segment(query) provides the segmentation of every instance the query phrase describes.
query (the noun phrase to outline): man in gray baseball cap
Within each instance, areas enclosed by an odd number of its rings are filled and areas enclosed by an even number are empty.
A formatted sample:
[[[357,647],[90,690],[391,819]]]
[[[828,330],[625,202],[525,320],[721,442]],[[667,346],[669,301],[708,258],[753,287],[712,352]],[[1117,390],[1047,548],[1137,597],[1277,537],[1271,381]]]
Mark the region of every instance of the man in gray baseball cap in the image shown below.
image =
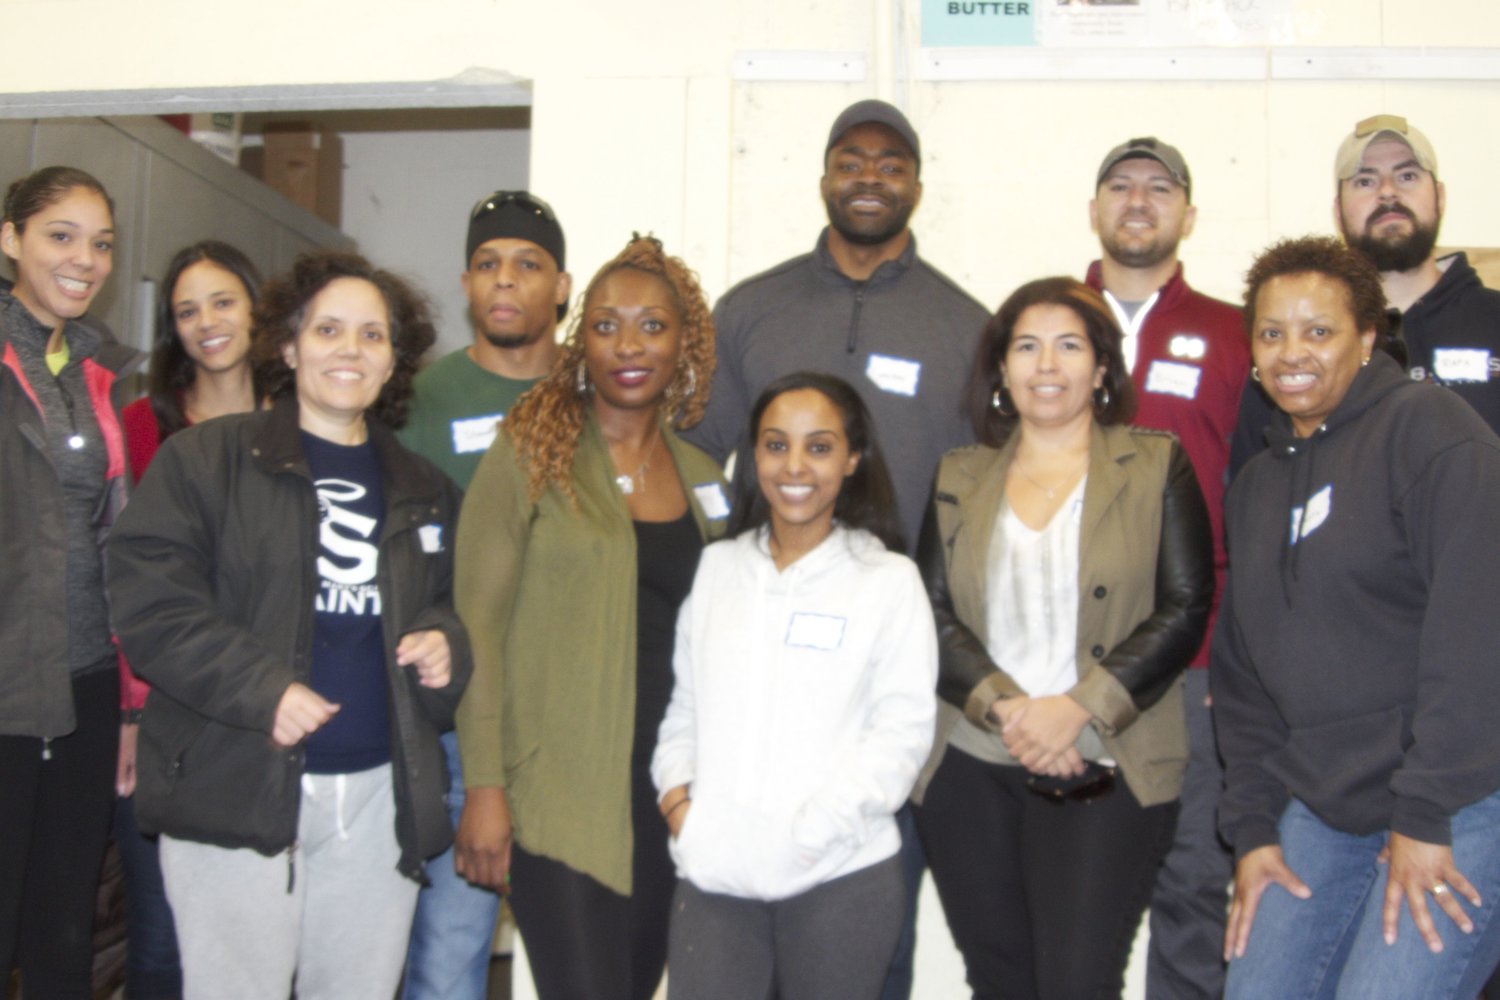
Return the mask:
[[[1086,280],[1104,295],[1124,333],[1123,352],[1141,401],[1133,423],[1175,433],[1191,460],[1210,513],[1220,591],[1227,561],[1223,543],[1223,504],[1230,438],[1251,359],[1239,309],[1189,288],[1178,255],[1180,243],[1192,233],[1197,216],[1188,164],[1179,149],[1154,137],[1138,137],[1115,146],[1102,160],[1090,209],[1091,224],[1100,241],[1102,257],[1089,267]],[[1208,703],[1207,638],[1184,674],[1184,702],[1190,752],[1174,840],[1161,864],[1151,901],[1147,994],[1154,1000],[1219,997],[1225,980],[1222,947],[1232,857],[1217,836],[1215,813],[1223,780]]]

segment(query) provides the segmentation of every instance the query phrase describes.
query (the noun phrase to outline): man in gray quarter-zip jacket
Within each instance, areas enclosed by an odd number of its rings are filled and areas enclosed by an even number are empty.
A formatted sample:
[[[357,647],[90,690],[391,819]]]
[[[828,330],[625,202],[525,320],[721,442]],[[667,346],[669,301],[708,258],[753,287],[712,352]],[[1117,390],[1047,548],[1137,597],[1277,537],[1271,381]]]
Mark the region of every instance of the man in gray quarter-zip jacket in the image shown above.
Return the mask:
[[[718,364],[704,420],[683,435],[722,463],[740,445],[755,398],[770,380],[797,370],[816,370],[838,375],[856,387],[871,410],[895,485],[907,548],[913,552],[938,461],[946,450],[974,442],[973,433],[959,407],[977,341],[990,311],[918,256],[909,221],[921,198],[919,139],[902,113],[885,102],[866,100],[850,106],[835,122],[828,141],[821,187],[830,220],[811,253],[797,256],[740,283],[721,298],[715,308]]]
[[[718,363],[704,419],[683,436],[722,463],[747,439],[749,413],[757,396],[774,378],[803,369],[839,375],[855,387],[871,411],[895,488],[907,551],[913,553],[937,466],[944,452],[974,442],[973,430],[959,407],[979,336],[990,314],[980,303],[920,258],[908,223],[922,196],[920,140],[900,110],[879,100],[862,100],[845,109],[833,123],[825,150],[821,190],[829,220],[811,253],[795,257],[737,285],[715,307]],[[897,815],[903,834],[902,856],[911,897],[907,923],[881,999],[900,1000],[910,995],[914,944],[915,895],[923,864],[908,809]],[[737,463],[736,476],[750,473],[748,461]]]

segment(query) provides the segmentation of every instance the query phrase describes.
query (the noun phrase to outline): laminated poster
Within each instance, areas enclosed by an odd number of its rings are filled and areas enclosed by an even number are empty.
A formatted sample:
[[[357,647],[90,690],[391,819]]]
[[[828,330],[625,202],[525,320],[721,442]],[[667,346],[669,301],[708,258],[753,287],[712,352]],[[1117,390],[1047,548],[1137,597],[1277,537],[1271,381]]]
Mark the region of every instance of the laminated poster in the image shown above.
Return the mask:
[[[1290,0],[922,0],[921,38],[923,47],[1047,46],[1052,47],[1166,47],[1271,45],[1274,25],[1285,23]]]

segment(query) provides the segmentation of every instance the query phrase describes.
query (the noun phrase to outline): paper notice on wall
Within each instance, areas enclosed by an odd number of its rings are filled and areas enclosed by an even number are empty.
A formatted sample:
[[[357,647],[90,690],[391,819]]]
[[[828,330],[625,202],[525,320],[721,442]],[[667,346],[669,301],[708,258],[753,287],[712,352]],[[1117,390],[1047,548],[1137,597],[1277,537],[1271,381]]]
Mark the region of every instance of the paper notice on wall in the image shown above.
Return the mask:
[[[1277,26],[1286,27],[1290,0],[922,0],[922,45],[932,47],[947,46],[1158,47],[1267,45],[1277,41]]]

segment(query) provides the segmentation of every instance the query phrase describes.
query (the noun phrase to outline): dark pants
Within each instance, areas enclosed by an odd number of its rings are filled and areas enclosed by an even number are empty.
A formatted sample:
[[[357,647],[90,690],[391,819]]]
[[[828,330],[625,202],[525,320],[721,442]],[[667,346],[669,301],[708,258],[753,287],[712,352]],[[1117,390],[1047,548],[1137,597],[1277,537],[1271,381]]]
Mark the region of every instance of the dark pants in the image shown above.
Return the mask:
[[[666,962],[669,913],[677,877],[667,849],[668,831],[658,812],[650,778],[633,782],[632,801],[634,846],[631,895],[627,897],[610,890],[596,880],[561,863],[514,846],[512,854],[510,901],[540,1000],[650,1000],[660,982]]]
[[[1028,790],[1024,768],[987,764],[949,747],[915,815],[934,880],[976,1000],[1092,1000],[1119,997],[1134,935],[1148,900],[1158,865],[1170,844],[1177,810],[1175,802],[1142,809],[1121,779],[1108,794],[1086,802],[1049,800]]]
[[[1180,799],[1180,809],[1174,840],[1158,875],[1150,905],[1150,930],[1146,986],[1150,1000],[1217,1000],[1223,993],[1226,967],[1222,957],[1229,886],[1233,877],[1233,856],[1216,832],[1217,809],[1224,785],[1224,770],[1218,754],[1209,706],[1207,669],[1186,670],[1183,691],[1190,754]]]
[[[786,899],[769,902],[703,892],[685,880],[680,880],[673,908],[669,1000],[792,1000],[876,1000],[901,931],[906,895],[899,858],[893,857]]]
[[[72,734],[48,741],[30,737],[0,736],[0,984],[18,964],[25,996],[51,1000],[87,1000],[91,997],[92,933],[98,880],[109,831],[119,737],[118,676],[112,666],[74,679],[73,690],[77,726]]]
[[[125,1000],[169,1000],[183,995],[182,972],[172,911],[166,897],[158,855],[158,837],[141,834],[136,822],[133,797],[118,799],[115,810],[114,835],[125,873],[127,941]]]
[[[923,873],[927,867],[916,828],[911,805],[907,803],[895,814],[902,841],[899,854],[905,893],[903,920],[899,938],[880,995],[880,1000],[909,1000],[913,988],[918,897]]]

